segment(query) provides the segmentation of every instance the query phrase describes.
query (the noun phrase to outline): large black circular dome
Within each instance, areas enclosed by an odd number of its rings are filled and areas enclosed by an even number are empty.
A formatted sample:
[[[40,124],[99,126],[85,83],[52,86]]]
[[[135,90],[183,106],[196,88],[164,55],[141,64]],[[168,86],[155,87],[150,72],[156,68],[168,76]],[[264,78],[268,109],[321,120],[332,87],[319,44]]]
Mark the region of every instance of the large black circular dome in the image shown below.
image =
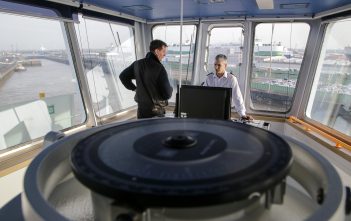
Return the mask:
[[[74,174],[81,182],[95,192],[115,199],[119,202],[137,207],[178,207],[211,205],[235,201],[244,199],[254,192],[264,192],[278,183],[287,176],[292,162],[292,153],[288,144],[280,137],[268,131],[243,124],[226,121],[187,119],[170,119],[154,119],[130,122],[100,131],[80,141],[73,150],[71,156],[71,163]]]

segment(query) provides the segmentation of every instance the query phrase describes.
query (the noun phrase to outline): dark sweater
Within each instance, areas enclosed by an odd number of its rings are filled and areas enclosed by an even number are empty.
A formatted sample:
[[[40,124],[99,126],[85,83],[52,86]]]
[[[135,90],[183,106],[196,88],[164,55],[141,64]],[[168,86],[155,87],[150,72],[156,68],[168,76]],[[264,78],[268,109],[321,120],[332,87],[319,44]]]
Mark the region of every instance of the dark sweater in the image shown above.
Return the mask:
[[[149,52],[144,59],[136,61],[124,70],[122,72],[119,77],[121,81],[126,88],[130,90],[136,90],[136,100],[138,104],[138,108],[147,111],[151,111],[153,107],[161,102],[167,100],[171,97],[173,89],[169,82],[167,73],[164,67],[158,59],[154,53]],[[136,86],[132,81],[134,78],[136,81]]]

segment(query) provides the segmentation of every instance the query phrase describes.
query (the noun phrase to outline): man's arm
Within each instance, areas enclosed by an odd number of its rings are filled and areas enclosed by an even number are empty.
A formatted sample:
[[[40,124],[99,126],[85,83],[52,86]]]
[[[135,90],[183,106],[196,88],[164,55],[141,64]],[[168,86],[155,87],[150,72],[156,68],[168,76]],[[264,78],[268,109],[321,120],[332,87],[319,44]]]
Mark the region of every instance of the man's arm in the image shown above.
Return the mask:
[[[209,80],[207,76],[205,80],[202,85],[203,86],[212,86],[209,84]]]
[[[168,76],[166,71],[163,67],[161,71],[161,72],[158,78],[158,85],[160,93],[161,98],[165,100],[168,100],[172,95],[173,89],[169,82]]]
[[[203,86],[213,86],[211,80],[210,82],[210,78],[209,75],[210,77],[212,73],[207,75],[205,80],[202,85]]]
[[[136,90],[136,86],[135,85],[132,81],[132,79],[135,79],[134,68],[134,63],[130,65],[130,66],[123,70],[119,76],[120,79],[123,85],[128,89],[133,91]]]
[[[232,100],[235,107],[237,111],[241,118],[246,116],[246,110],[244,104],[242,95],[237,81],[235,77],[233,78],[232,87]]]

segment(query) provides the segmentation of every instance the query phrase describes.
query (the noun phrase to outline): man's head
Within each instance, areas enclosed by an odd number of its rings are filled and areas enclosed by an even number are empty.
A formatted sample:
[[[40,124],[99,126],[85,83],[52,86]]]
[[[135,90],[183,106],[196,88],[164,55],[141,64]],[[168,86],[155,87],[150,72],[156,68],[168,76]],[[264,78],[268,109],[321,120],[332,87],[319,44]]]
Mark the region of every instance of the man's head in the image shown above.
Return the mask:
[[[152,40],[150,44],[150,52],[153,52],[157,57],[160,61],[166,56],[167,51],[167,47],[168,47],[166,43],[160,40]]]
[[[218,54],[215,58],[215,60],[214,67],[217,75],[221,76],[225,73],[227,65],[227,58],[226,56],[222,54]]]

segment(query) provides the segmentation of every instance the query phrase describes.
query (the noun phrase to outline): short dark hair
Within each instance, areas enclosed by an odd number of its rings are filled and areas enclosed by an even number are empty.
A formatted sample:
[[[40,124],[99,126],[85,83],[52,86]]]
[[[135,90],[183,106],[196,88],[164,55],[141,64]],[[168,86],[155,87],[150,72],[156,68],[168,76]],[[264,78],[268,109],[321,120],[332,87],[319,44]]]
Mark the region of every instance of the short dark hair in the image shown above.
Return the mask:
[[[223,60],[227,61],[227,56],[223,54],[218,54],[215,58],[216,60],[221,59],[225,59]]]
[[[149,48],[151,52],[155,51],[157,49],[161,49],[163,46],[168,47],[168,45],[164,42],[160,40],[156,39],[157,40],[154,40],[150,42],[150,46]]]

